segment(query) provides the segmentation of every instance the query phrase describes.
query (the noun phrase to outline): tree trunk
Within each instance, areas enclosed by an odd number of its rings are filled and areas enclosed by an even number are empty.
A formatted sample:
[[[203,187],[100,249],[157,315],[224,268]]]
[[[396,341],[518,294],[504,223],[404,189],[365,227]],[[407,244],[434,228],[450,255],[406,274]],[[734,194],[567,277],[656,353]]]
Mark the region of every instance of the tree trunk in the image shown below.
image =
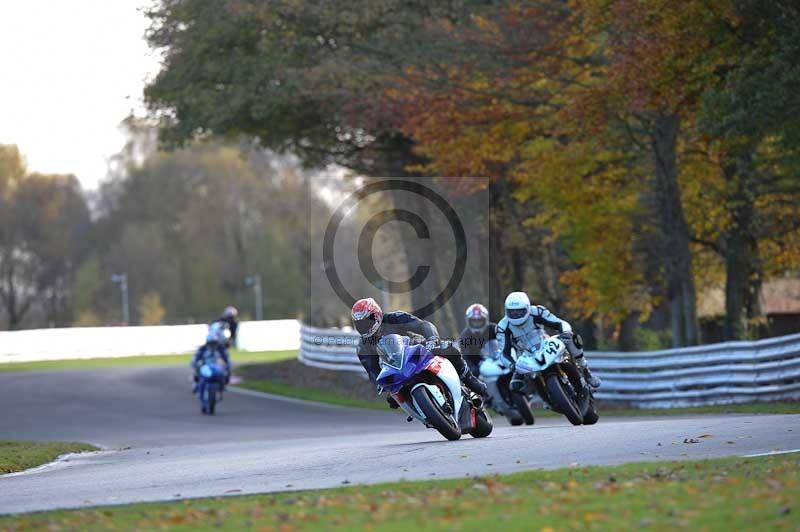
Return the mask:
[[[670,312],[673,346],[677,347],[697,344],[699,340],[699,329],[696,312],[696,297],[692,270],[689,232],[681,202],[676,155],[677,137],[680,125],[680,118],[676,115],[658,115],[655,120],[651,138],[655,167],[655,188],[657,208],[661,232],[662,254],[666,284],[666,298]]]
[[[618,340],[617,344],[620,351],[635,351],[639,348],[636,336],[636,332],[639,326],[640,312],[634,312],[626,315],[620,325]]]
[[[754,233],[755,219],[754,205],[755,197],[754,191],[755,187],[751,158],[748,153],[739,157],[724,168],[724,174],[727,181],[733,183],[731,196],[727,206],[731,216],[731,224],[724,237],[726,270],[724,336],[726,340],[740,340],[748,337],[748,321],[761,313],[758,300],[761,284],[761,271],[758,253],[758,243]]]

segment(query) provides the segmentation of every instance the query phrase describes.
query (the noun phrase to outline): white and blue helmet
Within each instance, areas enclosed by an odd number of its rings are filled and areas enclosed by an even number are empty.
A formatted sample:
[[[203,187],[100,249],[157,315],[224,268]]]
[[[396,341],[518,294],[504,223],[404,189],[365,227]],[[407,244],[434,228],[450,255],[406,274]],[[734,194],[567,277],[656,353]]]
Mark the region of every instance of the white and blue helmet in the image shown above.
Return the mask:
[[[530,314],[530,310],[531,304],[529,298],[525,292],[512,292],[507,297],[505,301],[505,311],[506,317],[511,324],[515,325],[519,325],[523,324]]]

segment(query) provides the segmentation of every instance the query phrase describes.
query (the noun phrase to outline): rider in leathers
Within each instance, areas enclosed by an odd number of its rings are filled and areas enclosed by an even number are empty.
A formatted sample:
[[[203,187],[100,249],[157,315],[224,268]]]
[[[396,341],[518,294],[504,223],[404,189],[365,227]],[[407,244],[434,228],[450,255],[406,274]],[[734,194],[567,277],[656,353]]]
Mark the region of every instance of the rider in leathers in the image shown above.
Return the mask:
[[[367,372],[373,385],[381,371],[377,349],[378,343],[383,336],[394,334],[409,336],[416,335],[425,339],[426,348],[435,354],[447,358],[453,365],[465,385],[473,392],[483,397],[487,394],[486,385],[471,373],[456,345],[452,343],[443,348],[439,346],[439,333],[434,325],[411,314],[401,311],[383,313],[378,304],[370,297],[356,302],[352,309],[351,316],[354,327],[361,337],[357,350],[358,358]],[[390,395],[387,400],[391,408],[399,407],[395,400]]]
[[[232,364],[220,323],[213,323],[209,328],[205,344],[199,347],[192,360],[190,366],[194,372],[193,381],[194,379],[193,393],[198,393],[199,372],[201,367],[205,364],[217,364],[220,360],[224,363],[225,379],[225,384],[229,383],[232,368]]]
[[[461,333],[459,344],[463,356],[473,374],[478,375],[481,362],[487,357],[494,358],[499,351],[496,339],[496,328],[497,324],[489,320],[489,313],[485,306],[475,303],[467,308],[465,315],[467,326]]]
[[[556,316],[546,308],[540,305],[531,305],[529,298],[524,292],[512,292],[506,299],[505,306],[506,314],[497,325],[497,343],[505,358],[512,362],[511,350],[513,346],[518,353],[522,351],[535,352],[546,337],[545,327],[555,330],[578,366],[583,372],[588,384],[594,388],[598,388],[601,384],[600,379],[593,375],[588,367],[581,344],[579,335],[575,335],[570,324]],[[524,380],[522,376],[515,372],[509,386],[512,391],[520,391],[524,385]]]

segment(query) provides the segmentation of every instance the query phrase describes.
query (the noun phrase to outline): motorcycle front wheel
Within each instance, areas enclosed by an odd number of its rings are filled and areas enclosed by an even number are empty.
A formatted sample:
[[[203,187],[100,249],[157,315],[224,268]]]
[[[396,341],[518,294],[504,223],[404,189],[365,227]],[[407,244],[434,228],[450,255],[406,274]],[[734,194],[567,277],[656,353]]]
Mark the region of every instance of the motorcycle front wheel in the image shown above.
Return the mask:
[[[428,390],[425,386],[420,386],[412,391],[411,396],[429,424],[439,432],[442,436],[451,441],[460,439],[461,435],[460,427],[454,425],[452,420],[441,409],[431,396]]]
[[[519,413],[526,425],[533,425],[535,422],[534,415],[532,411],[527,397],[521,394],[511,393],[512,403],[515,408]]]
[[[548,394],[551,400],[561,413],[562,412],[573,425],[581,425],[583,422],[583,417],[580,412],[577,405],[567,393],[562,384],[557,374],[552,374],[546,377],[546,386]]]
[[[207,406],[208,414],[214,415],[215,411],[217,396],[217,384],[212,382],[207,384],[206,388],[207,400]]]

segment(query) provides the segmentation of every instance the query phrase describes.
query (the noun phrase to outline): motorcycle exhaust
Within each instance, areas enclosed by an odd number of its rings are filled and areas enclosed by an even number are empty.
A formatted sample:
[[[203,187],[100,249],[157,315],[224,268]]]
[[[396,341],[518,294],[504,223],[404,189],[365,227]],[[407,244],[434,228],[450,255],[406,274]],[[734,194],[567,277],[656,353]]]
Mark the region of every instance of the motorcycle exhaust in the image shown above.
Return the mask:
[[[483,408],[484,404],[483,398],[475,393],[471,393],[470,397],[470,401],[473,406],[477,409],[479,409]]]

